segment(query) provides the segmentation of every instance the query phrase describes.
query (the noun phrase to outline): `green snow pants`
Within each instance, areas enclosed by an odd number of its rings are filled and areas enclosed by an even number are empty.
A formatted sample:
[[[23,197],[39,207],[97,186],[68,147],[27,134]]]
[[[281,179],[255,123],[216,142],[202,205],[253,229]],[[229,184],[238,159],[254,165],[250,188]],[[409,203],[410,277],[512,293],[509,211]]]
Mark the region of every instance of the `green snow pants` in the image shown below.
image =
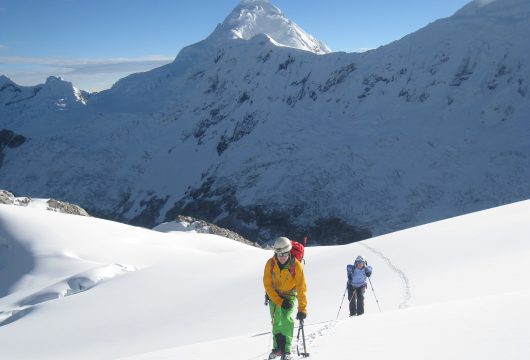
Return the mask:
[[[278,306],[271,301],[269,301],[269,308],[271,316],[273,328],[272,332],[273,338],[273,348],[281,351],[290,353],[294,329],[294,321],[292,317],[293,311],[295,310],[296,300],[296,296],[289,296],[292,306],[288,311],[284,309],[280,306]]]

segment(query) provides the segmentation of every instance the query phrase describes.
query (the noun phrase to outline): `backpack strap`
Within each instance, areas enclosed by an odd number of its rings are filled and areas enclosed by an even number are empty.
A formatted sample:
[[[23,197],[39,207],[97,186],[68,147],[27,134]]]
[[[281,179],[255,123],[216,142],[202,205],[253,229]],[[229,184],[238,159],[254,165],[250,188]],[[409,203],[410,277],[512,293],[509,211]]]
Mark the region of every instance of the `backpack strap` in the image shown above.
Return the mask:
[[[271,259],[270,264],[270,271],[272,282],[273,288],[276,289],[276,283],[273,272],[275,263],[275,260],[273,259]]]
[[[289,270],[294,280],[296,273],[296,267],[295,269],[296,261],[296,257],[291,254],[290,259],[290,265]]]

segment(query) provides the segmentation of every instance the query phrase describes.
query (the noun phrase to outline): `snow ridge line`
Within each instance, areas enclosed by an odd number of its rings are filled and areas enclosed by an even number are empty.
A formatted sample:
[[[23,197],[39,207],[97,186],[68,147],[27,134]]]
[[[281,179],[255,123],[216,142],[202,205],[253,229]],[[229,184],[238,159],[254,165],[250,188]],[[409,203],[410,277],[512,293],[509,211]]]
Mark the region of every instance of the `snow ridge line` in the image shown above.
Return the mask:
[[[408,304],[412,297],[410,281],[404,272],[393,264],[391,260],[381,252],[372,247],[362,243],[359,244],[363,246],[375,254],[380,258],[386,262],[389,266],[400,278],[402,282],[404,291],[403,300],[398,307],[400,309],[408,308],[409,304]]]

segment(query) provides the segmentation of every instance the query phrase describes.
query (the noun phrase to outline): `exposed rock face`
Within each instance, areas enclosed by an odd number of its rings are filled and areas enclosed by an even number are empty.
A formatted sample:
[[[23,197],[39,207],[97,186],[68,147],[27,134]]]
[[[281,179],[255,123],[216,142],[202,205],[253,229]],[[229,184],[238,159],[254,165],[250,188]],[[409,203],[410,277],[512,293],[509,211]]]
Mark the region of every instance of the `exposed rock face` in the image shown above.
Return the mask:
[[[14,196],[13,194],[9,192],[4,190],[0,190],[0,204],[12,205],[14,201]]]
[[[18,147],[22,145],[27,140],[24,136],[17,134],[12,131],[8,129],[2,129],[0,132],[0,167],[2,166],[4,155],[9,149],[13,149]]]
[[[4,190],[0,190],[0,204],[22,206],[27,206],[34,205],[38,208],[40,206],[36,204],[41,204],[40,207],[47,210],[69,214],[85,216],[90,216],[86,210],[77,205],[52,199],[45,200],[41,199],[33,199],[30,197],[15,197],[11,192]]]
[[[23,206],[27,206],[31,202],[31,198],[27,197],[15,197],[11,192],[4,190],[0,190],[0,204],[12,205]]]
[[[48,205],[48,209],[50,210],[68,214],[71,214],[85,216],[90,216],[87,211],[84,210],[84,209],[77,205],[59,201],[54,199],[50,199],[47,201]]]
[[[306,236],[310,239],[316,239],[316,242],[310,241],[310,245],[323,245],[320,239],[326,239],[325,245],[338,244],[345,244],[358,241],[372,237],[371,231],[364,227],[352,225],[337,217],[321,217],[309,225],[297,222],[299,216],[303,213],[302,209],[296,207],[284,209],[257,205],[249,206],[240,205],[233,193],[229,191],[221,192],[214,192],[216,200],[210,200],[211,193],[207,191],[203,194],[197,194],[193,201],[187,202],[181,201],[169,213],[181,213],[210,221],[217,219],[218,225],[231,229],[237,229],[238,233],[249,239],[257,239],[262,244],[269,244],[276,236],[286,236],[291,239],[299,241]],[[222,217],[223,213],[234,214],[230,217]],[[168,222],[172,216],[168,216]]]
[[[9,148],[15,148],[21,145],[25,142],[26,138],[24,136],[16,134],[12,131],[7,129],[4,129],[0,130],[0,148],[3,148],[7,146]]]
[[[211,223],[188,216],[178,215],[176,219],[177,222],[181,223],[186,230],[193,230],[199,233],[213,234],[228,238],[249,245],[260,247],[260,245],[247,239],[240,235],[232,231],[218,226]]]

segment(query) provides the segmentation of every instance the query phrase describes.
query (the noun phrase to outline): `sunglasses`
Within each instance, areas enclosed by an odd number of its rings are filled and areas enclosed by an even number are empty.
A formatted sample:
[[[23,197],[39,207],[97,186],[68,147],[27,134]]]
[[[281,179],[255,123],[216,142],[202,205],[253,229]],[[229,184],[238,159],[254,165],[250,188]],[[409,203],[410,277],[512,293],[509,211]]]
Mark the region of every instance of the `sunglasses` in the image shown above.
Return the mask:
[[[290,252],[285,252],[283,253],[278,253],[277,256],[280,257],[288,257],[290,254]]]

